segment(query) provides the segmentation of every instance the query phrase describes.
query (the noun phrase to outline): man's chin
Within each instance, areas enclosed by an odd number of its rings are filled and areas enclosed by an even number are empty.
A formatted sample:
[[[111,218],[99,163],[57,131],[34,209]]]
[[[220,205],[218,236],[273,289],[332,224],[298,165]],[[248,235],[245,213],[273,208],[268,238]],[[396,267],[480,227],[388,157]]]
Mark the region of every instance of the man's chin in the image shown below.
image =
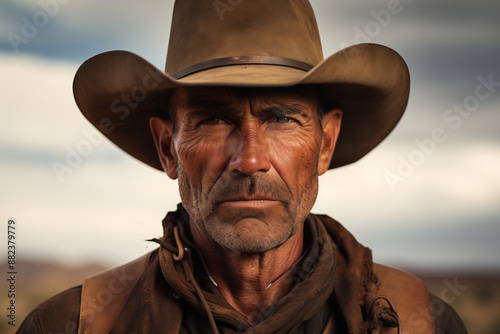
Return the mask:
[[[246,217],[246,218],[241,219],[234,225],[219,229],[217,234],[211,236],[214,240],[214,241],[227,250],[245,253],[263,253],[280,246],[290,238],[294,234],[289,230],[285,231],[281,230],[275,231],[265,222],[257,218]]]
[[[282,242],[267,243],[257,242],[245,241],[241,240],[243,241],[239,241],[228,243],[230,244],[224,243],[227,245],[220,245],[226,249],[226,250],[234,252],[243,253],[253,254],[264,253],[273,249],[277,247],[281,246]]]

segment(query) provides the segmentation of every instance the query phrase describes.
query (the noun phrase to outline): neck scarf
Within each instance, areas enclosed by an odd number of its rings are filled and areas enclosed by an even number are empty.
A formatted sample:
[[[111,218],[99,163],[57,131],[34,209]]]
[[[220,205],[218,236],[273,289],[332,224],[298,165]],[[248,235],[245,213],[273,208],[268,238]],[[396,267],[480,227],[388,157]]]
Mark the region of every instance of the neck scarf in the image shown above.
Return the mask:
[[[236,331],[246,333],[288,333],[305,321],[313,317],[323,306],[333,292],[334,280],[330,279],[334,276],[335,266],[334,255],[335,247],[323,225],[316,220],[307,219],[306,223],[311,231],[313,241],[311,246],[294,278],[292,289],[268,309],[263,311],[263,315],[267,316],[262,322],[255,326],[243,315],[226,302],[220,295],[206,290],[201,291],[212,314],[217,323],[221,322],[229,325]],[[159,261],[162,272],[165,279],[176,293],[201,313],[207,312],[191,279],[192,275],[185,271],[192,270],[191,250],[185,253],[182,261],[174,260],[174,253],[162,246],[159,252]],[[163,241],[168,244],[173,245],[177,244],[174,233],[175,224],[172,219],[164,219],[164,234]],[[183,223],[181,214],[176,216],[176,223]]]

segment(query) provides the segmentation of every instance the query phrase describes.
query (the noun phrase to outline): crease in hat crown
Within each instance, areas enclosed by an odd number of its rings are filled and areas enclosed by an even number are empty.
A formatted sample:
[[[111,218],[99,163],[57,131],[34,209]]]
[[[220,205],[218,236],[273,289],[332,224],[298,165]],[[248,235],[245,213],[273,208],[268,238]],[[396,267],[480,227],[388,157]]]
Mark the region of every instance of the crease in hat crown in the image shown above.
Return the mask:
[[[213,1],[185,0],[175,2],[165,69],[166,73],[172,75],[196,64],[223,58],[246,56],[272,56],[299,61],[314,66],[323,60],[323,56],[318,28],[312,8],[307,1],[270,0],[262,0],[242,1],[231,11],[225,12],[222,20]]]

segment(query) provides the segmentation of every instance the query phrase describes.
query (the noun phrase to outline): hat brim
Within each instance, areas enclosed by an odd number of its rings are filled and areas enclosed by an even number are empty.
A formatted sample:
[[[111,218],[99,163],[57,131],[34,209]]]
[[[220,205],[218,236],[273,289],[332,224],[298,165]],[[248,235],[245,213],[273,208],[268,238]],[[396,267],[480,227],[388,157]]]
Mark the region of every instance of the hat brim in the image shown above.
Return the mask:
[[[335,168],[355,162],[368,153],[384,139],[397,124],[407,105],[410,82],[408,69],[403,59],[392,49],[378,44],[358,44],[342,50],[327,58],[308,72],[283,66],[267,65],[234,65],[214,68],[198,72],[177,80],[157,68],[142,58],[128,51],[113,51],[100,54],[82,64],[75,75],[73,89],[76,102],[85,117],[110,140],[129,154],[158,170],[163,170],[149,127],[149,119],[164,111],[167,92],[177,87],[194,86],[275,87],[285,87],[299,85],[317,85],[321,87],[326,101],[339,107],[344,112],[340,134],[329,168]]]

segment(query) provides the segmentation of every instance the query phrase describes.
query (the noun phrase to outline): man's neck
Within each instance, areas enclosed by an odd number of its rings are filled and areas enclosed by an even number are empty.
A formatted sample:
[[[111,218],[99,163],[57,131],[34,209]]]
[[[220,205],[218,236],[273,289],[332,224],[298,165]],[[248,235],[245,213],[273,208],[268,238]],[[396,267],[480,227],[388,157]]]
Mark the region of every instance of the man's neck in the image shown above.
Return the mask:
[[[293,266],[298,262],[304,250],[304,226],[293,236],[280,246],[263,253],[244,253],[226,250],[213,241],[204,236],[197,227],[195,223],[190,223],[190,229],[194,242],[202,254],[207,265],[210,275],[217,284],[218,290],[228,303],[254,323],[260,322],[268,315],[264,314],[268,308],[286,294],[291,287],[294,270]]]

